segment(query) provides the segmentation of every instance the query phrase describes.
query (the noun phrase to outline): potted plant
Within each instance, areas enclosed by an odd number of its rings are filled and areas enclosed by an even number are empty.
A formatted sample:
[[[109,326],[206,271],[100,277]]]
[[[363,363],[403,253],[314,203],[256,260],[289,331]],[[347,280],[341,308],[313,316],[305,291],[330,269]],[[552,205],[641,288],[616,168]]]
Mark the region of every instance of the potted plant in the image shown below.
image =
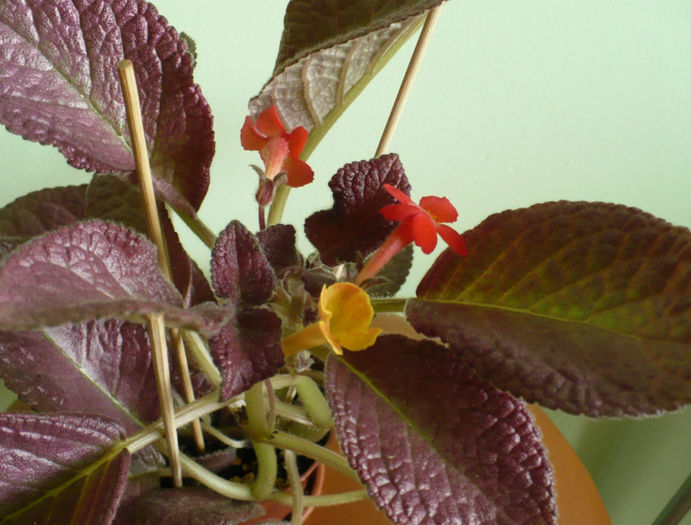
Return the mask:
[[[52,517],[54,523],[240,523],[258,517],[262,501],[283,503],[293,523],[301,523],[305,508],[335,505],[370,498],[393,523],[565,523],[587,505],[581,492],[568,512],[559,473],[584,472],[578,458],[533,404],[591,417],[643,417],[680,409],[691,399],[689,375],[691,233],[634,207],[585,201],[551,201],[494,214],[463,234],[453,224],[468,195],[428,196],[425,175],[408,167],[435,151],[389,151],[391,135],[441,7],[440,1],[359,2],[337,7],[328,2],[288,2],[275,70],[250,100],[248,113],[231,124],[239,141],[220,145],[219,153],[248,157],[255,168],[234,177],[239,189],[218,197],[223,216],[219,234],[202,220],[215,146],[212,111],[193,75],[206,50],[168,24],[152,4],[140,0],[54,0],[29,3],[0,2],[0,119],[7,129],[31,141],[56,146],[69,165],[94,174],[90,181],[35,190],[0,209],[0,377],[32,411],[0,414],[0,471],[6,484],[0,492],[0,523],[29,523]],[[345,160],[322,172],[306,161],[339,117],[410,37],[421,28],[418,45],[374,157],[352,156],[340,141]],[[354,487],[322,495],[303,494],[297,456],[308,457],[353,480]],[[332,195],[289,212],[299,220],[285,220],[287,198],[327,183]],[[417,278],[408,276],[413,261],[439,244],[449,245]],[[344,133],[355,140],[372,123],[350,123]],[[235,205],[252,202],[253,217],[237,220]],[[318,444],[330,432],[336,436],[342,454]],[[439,138],[440,149],[459,147],[453,135]],[[314,254],[299,248],[295,240],[304,232]],[[192,235],[207,246],[189,256]],[[209,12],[206,19],[224,25],[227,16]],[[249,469],[237,460],[247,450],[253,454]],[[587,498],[603,509],[590,484]],[[228,47],[244,44],[228,34]]]

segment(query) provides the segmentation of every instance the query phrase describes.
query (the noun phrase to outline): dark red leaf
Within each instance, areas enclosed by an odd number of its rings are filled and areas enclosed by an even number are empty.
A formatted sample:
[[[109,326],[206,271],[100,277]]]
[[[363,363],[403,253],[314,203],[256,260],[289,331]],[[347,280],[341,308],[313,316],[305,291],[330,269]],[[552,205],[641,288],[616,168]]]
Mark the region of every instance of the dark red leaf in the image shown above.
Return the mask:
[[[364,352],[350,352],[341,359],[331,355],[326,366],[326,392],[332,409],[341,446],[375,501],[395,523],[428,525],[459,523],[517,525],[556,524],[556,516],[552,472],[537,429],[523,403],[483,381],[452,352],[430,341],[415,341],[399,336],[381,336],[373,347]]]
[[[42,332],[0,332],[0,374],[7,385],[24,402],[35,410],[43,412],[77,412],[102,414],[116,421],[131,433],[141,429],[141,425],[157,419],[159,411],[148,336],[143,326],[116,320],[104,320],[72,325],[68,324],[46,329]]]
[[[211,270],[213,286],[218,296],[229,299],[231,303],[237,304],[241,302],[253,305],[263,304],[271,297],[275,283],[275,274],[269,262],[264,254],[256,237],[238,221],[232,221],[220,235],[212,251]]]
[[[117,425],[104,418],[93,416],[63,414],[59,415],[14,414],[0,414],[0,476],[3,486],[0,496],[0,515],[13,524],[43,523],[49,515],[52,523],[109,524],[115,515],[118,503],[124,489],[130,459],[127,449],[110,458],[104,456],[124,434]],[[86,470],[94,465],[96,470]]]
[[[612,204],[561,201],[495,214],[464,235],[469,251],[464,259],[447,250],[429,271],[418,288],[419,300],[408,302],[407,315],[417,330],[432,336],[438,336],[457,350],[464,362],[497,387],[548,407],[594,416],[646,415],[677,409],[691,401],[691,232],[686,228],[674,226],[639,210]]]
[[[322,259],[327,265],[334,265],[340,262],[354,262],[376,250],[397,225],[385,218],[378,212],[382,207],[392,204],[396,201],[383,189],[382,184],[389,184],[409,195],[410,187],[401,162],[396,154],[389,154],[367,161],[356,162],[345,165],[332,178],[329,184],[333,194],[334,204],[332,210],[323,210],[312,215],[305,221],[305,231],[308,238],[319,251]]]
[[[207,304],[191,309],[182,309],[182,298],[175,288],[162,277],[157,265],[156,249],[151,243],[133,231],[117,225],[95,221],[90,221],[60,228],[25,244],[4,259],[0,272],[0,326],[7,329],[27,329],[95,318],[117,316],[139,318],[150,312],[163,312],[169,325],[195,328],[210,332],[217,331],[226,319],[228,313],[215,305]]]
[[[137,501],[135,514],[136,518],[130,525],[158,525],[162,523],[169,525],[230,525],[243,522],[262,515],[263,509],[255,503],[235,501],[210,490],[205,487],[181,487],[183,488],[160,489],[154,490],[144,495]]]
[[[282,270],[299,264],[300,258],[295,245],[296,241],[296,233],[295,229],[292,225],[276,224],[258,232],[256,236],[263,251],[267,259],[276,273],[280,273]]]
[[[270,309],[260,307],[239,311],[235,317],[225,325],[219,334],[209,340],[212,357],[222,374],[221,398],[225,400],[246,390],[256,382],[273,376],[285,363],[280,341],[282,336],[280,320]]]
[[[132,60],[138,80],[145,134],[150,153],[156,188],[168,201],[177,206],[198,209],[208,188],[209,168],[214,149],[211,113],[199,87],[193,82],[193,59],[187,52],[185,43],[151,5],[141,0],[93,1],[57,0],[49,2],[22,2],[0,12],[0,121],[11,131],[29,140],[56,146],[74,167],[128,176],[134,165],[116,64],[124,58]]]

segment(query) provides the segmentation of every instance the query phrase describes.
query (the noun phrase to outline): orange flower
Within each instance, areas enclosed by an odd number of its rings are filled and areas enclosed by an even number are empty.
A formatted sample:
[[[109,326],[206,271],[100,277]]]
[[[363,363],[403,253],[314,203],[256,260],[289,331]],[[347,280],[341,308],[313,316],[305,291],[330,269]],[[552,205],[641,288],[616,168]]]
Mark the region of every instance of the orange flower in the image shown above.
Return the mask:
[[[326,343],[330,345],[335,353],[341,355],[343,348],[353,351],[363,350],[373,345],[381,329],[370,327],[374,314],[368,294],[357,286],[351,283],[336,283],[328,287],[324,286],[321,292],[318,306],[320,320],[283,339],[282,345],[285,356],[295,355],[299,351]]]
[[[271,180],[281,173],[287,173],[287,184],[292,187],[299,187],[312,181],[314,176],[313,171],[308,164],[298,158],[304,148],[308,135],[307,130],[301,126],[297,127],[288,134],[280,119],[276,107],[272,106],[257,116],[256,124],[248,115],[241,129],[241,144],[245,150],[258,151],[265,165],[265,176]]]
[[[421,247],[424,253],[428,254],[432,252],[437,244],[437,235],[441,236],[453,251],[462,256],[467,254],[465,243],[461,235],[444,223],[455,222],[458,216],[456,209],[445,197],[426,196],[421,199],[418,205],[403,192],[388,184],[384,184],[383,188],[400,202],[380,208],[379,212],[386,218],[400,223],[379,248],[369,259],[355,279],[357,285],[372,277],[397,253],[411,242]]]

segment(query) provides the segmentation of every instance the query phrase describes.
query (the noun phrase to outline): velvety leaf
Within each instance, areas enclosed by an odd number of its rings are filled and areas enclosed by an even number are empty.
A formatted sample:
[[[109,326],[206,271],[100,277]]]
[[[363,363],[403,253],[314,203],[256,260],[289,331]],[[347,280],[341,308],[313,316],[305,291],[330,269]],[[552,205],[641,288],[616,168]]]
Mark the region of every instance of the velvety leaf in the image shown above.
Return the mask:
[[[558,202],[493,215],[464,236],[470,253],[461,259],[447,249],[432,267],[418,288],[419,300],[408,302],[407,315],[416,329],[428,335],[439,336],[456,350],[464,361],[497,387],[546,406],[594,416],[644,415],[677,408],[691,401],[691,233],[686,228],[676,227],[639,210],[613,204]]]
[[[326,368],[326,394],[332,410],[341,447],[375,501],[395,523],[426,525],[448,523],[494,525],[539,524],[556,523],[552,472],[537,429],[523,403],[491,386],[463,364],[457,354],[429,341],[413,341],[401,336],[381,336],[375,345],[364,352],[347,352],[343,359],[330,356]]]
[[[229,447],[195,458],[196,462],[205,468],[215,473],[218,473],[223,470],[237,464],[237,449],[230,447]]]
[[[107,419],[95,416],[60,414],[50,415],[16,414],[0,414],[0,481],[0,523],[23,524],[41,523],[60,524],[64,523],[107,524],[113,519],[125,485],[130,458],[127,449],[111,450],[114,444],[123,437],[122,429]]]
[[[162,523],[169,525],[230,525],[237,524],[262,515],[263,509],[255,503],[235,501],[203,487],[181,487],[183,488],[158,489],[150,492],[141,497],[137,502],[136,509],[136,519],[131,525],[158,525]]]
[[[211,354],[222,375],[221,398],[225,400],[246,390],[255,383],[274,375],[284,365],[284,358],[280,342],[282,335],[280,319],[270,310],[263,307],[237,311],[237,315],[226,324],[217,336],[212,337],[209,341]]]
[[[19,198],[0,209],[0,240],[5,242],[6,252],[32,238],[62,226],[71,224],[85,218],[85,199],[86,185],[49,188],[27,194]]]
[[[147,221],[142,196],[138,187],[128,183],[115,176],[109,175],[95,175],[86,189],[84,218],[99,219],[124,225],[146,235],[148,231]],[[165,216],[167,220],[167,212]]]
[[[355,262],[359,256],[364,257],[377,249],[397,224],[384,218],[379,212],[382,207],[397,202],[381,185],[389,184],[409,195],[411,188],[398,155],[388,154],[368,161],[354,162],[346,165],[337,171],[329,183],[334,199],[333,209],[318,212],[308,217],[305,223],[305,231],[308,238],[317,248],[323,261],[327,264],[334,265],[342,261]]]
[[[157,190],[174,205],[198,209],[208,187],[209,169],[214,150],[211,114],[198,86],[193,82],[193,59],[186,51],[186,44],[153,6],[141,0],[107,1],[56,0],[51,2],[22,2],[0,12],[0,121],[11,131],[29,140],[56,146],[72,166],[88,170],[127,176],[135,169],[117,69],[118,62],[126,57],[134,63],[142,109],[144,128]]]
[[[278,273],[289,267],[300,264],[300,257],[296,247],[296,233],[295,229],[292,225],[280,224],[276,224],[258,232],[256,236],[263,251],[268,261],[276,273]]]
[[[86,202],[86,217],[116,222],[128,226],[143,234],[148,236],[148,227],[141,194],[138,186],[127,183],[114,176],[102,175],[93,178],[87,189]],[[162,229],[164,235],[174,283],[176,287],[185,299],[184,304],[188,306],[215,300],[209,284],[199,267],[186,253],[173,226],[166,207],[160,204],[158,211]]]
[[[211,270],[213,287],[219,297],[228,298],[233,305],[242,302],[255,305],[262,304],[269,300],[272,294],[275,283],[275,274],[269,262],[264,254],[256,237],[238,221],[232,221],[219,236],[213,249],[211,261]]]
[[[373,284],[367,287],[367,293],[371,296],[393,296],[405,282],[412,266],[414,249],[411,243],[395,255],[377,274],[373,280]]]
[[[288,5],[284,21],[284,28],[275,69],[275,73],[301,58],[315,51],[354,39],[421,13],[441,3],[441,0],[405,0],[394,2],[382,0],[356,0],[336,4],[327,0],[291,0]]]
[[[42,412],[76,412],[101,414],[115,420],[130,433],[141,429],[142,424],[156,420],[159,410],[148,336],[144,326],[116,320],[104,320],[75,324],[66,324],[33,332],[0,332],[0,375],[8,387],[33,409]]]
[[[358,94],[422,23],[422,17],[416,16],[371,30],[361,36],[347,40],[342,43],[313,52],[291,65],[280,69],[262,89],[258,96],[251,100],[249,106],[252,117],[256,119],[260,113],[272,105],[276,106],[281,120],[289,130],[299,126],[305,127],[310,133],[310,142],[323,135]]]
[[[147,473],[139,475],[129,474],[126,487],[119,504],[116,515],[111,525],[132,525],[136,523],[137,515],[137,506],[138,500],[147,494],[153,491],[161,488],[161,479],[159,473]]]
[[[181,296],[162,276],[157,266],[156,249],[149,241],[133,231],[113,224],[91,221],[60,228],[27,243],[10,254],[0,269],[0,326],[9,329],[28,329],[84,320],[91,318],[121,316],[138,318],[150,312],[164,312],[168,324],[211,331],[217,330],[226,318],[226,312],[215,305],[202,305],[194,309],[183,309]]]

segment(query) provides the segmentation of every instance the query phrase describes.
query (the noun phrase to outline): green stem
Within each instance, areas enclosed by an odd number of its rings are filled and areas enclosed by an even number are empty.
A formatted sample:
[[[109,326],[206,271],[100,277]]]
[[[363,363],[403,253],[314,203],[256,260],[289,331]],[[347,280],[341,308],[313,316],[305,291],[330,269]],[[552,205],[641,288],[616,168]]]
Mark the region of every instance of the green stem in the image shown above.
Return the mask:
[[[311,458],[324,464],[358,481],[360,481],[356,473],[349,465],[345,457],[312,442],[285,432],[277,431],[269,438],[262,441],[282,449],[289,449],[301,455]]]
[[[245,429],[247,434],[250,439],[262,439],[269,435],[267,419],[267,413],[263,389],[263,382],[256,383],[248,390],[244,393],[246,404],[246,411],[248,420]]]
[[[691,509],[691,475],[689,475],[662,511],[653,524],[654,525],[675,525],[681,522],[681,521]]]
[[[407,298],[371,298],[371,303],[374,309],[375,313],[396,312],[404,312],[406,304],[408,300]]]
[[[188,424],[192,421],[205,415],[233,405],[238,405],[242,402],[236,397],[224,402],[217,402],[219,391],[215,391],[183,407],[175,412],[175,426],[178,428]],[[124,447],[128,449],[131,455],[156,441],[162,437],[161,431],[164,427],[160,419],[127,439],[124,443]]]
[[[284,450],[284,462],[290,486],[292,499],[291,525],[301,525],[304,506],[304,494],[301,482],[295,453],[289,450]]]
[[[186,474],[212,490],[227,497],[237,500],[246,501],[251,501],[255,499],[249,486],[242,484],[232,482],[220,477],[201,466],[185,455],[181,454],[181,462]]]
[[[339,505],[370,498],[366,489],[359,490],[336,494],[316,496],[304,496],[303,503],[305,507],[315,507]],[[271,495],[268,500],[289,506],[292,505],[292,495],[279,492]]]
[[[330,408],[319,387],[313,380],[305,376],[297,376],[295,385],[300,399],[308,414],[313,423],[319,427],[326,429],[331,428],[333,424]]]
[[[274,447],[268,444],[254,441],[253,444],[257,461],[257,472],[256,477],[251,489],[254,497],[260,500],[266,499],[273,491],[275,486],[277,474],[277,464],[276,451]]]
[[[215,387],[219,388],[221,384],[222,380],[219,370],[215,365],[206,345],[200,336],[196,332],[189,330],[182,330],[182,334],[194,362],[201,370]]]
[[[181,210],[173,207],[173,209],[177,214],[190,229],[207,247],[212,248],[214,247],[217,237],[213,232],[197,215],[191,216]]]
[[[281,222],[285,206],[286,201],[290,193],[290,187],[286,184],[282,184],[277,189],[271,205],[269,209],[267,225],[270,226]],[[303,160],[307,160],[305,156],[301,156]]]

